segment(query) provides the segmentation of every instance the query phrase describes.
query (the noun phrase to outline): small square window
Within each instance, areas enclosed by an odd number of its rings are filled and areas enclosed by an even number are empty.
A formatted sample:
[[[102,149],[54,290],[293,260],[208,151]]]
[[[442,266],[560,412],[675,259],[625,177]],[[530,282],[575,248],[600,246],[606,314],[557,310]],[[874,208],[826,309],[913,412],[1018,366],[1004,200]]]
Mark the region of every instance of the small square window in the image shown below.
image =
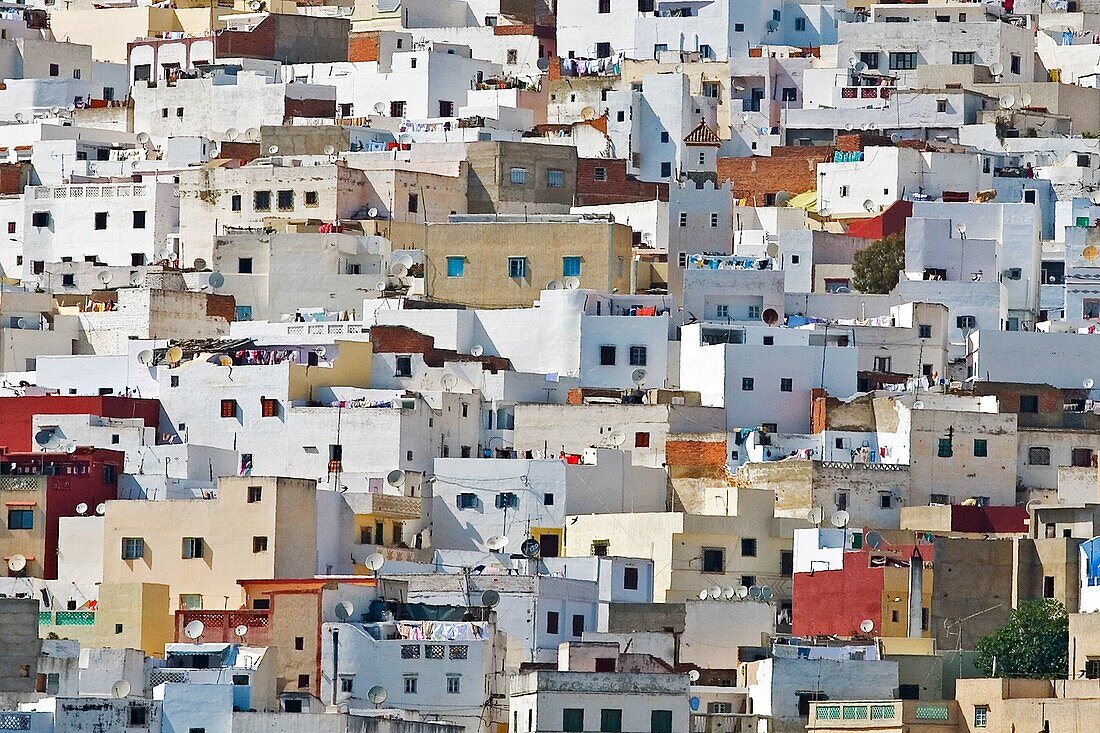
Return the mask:
[[[593,170],[593,180],[602,182],[607,180],[607,169],[604,167],[595,167]]]
[[[660,167],[660,177],[665,178],[670,178],[672,170],[672,166],[671,162],[661,162]]]
[[[742,377],[742,385],[741,387],[742,391],[754,391],[754,378],[750,377]]]
[[[757,540],[754,538],[741,538],[741,555],[744,557],[757,557]]]
[[[404,693],[408,695],[417,694],[418,690],[417,678],[414,676],[408,676],[404,678]]]
[[[702,572],[713,573],[720,573],[725,571],[725,550],[721,548],[703,548],[701,553],[702,567]]]
[[[564,171],[551,169],[547,171],[547,186],[550,188],[562,188],[565,184],[565,180]]]
[[[988,455],[987,439],[974,439],[973,444],[973,455],[976,457],[987,457]]]
[[[237,418],[237,401],[230,399],[224,399],[220,401],[220,416],[223,418]]]
[[[108,212],[96,212],[94,216],[94,226],[95,230],[107,230]]]
[[[265,536],[253,536],[253,553],[260,553],[268,551],[268,538]]]
[[[953,456],[952,438],[948,437],[941,437],[938,442],[938,450],[937,455],[942,458],[951,457]]]
[[[629,362],[630,366],[643,367],[647,365],[647,346],[631,346],[629,350]]]
[[[447,277],[452,278],[460,278],[464,276],[465,257],[458,256],[446,257],[447,271]]]
[[[526,266],[527,262],[525,257],[510,257],[508,260],[508,267],[509,277],[513,279],[522,279],[527,277],[527,270]]]
[[[639,431],[635,433],[635,448],[646,448],[650,447],[650,432]]]
[[[253,273],[253,258],[249,257],[240,257],[238,260],[238,273],[243,274],[249,274]]]
[[[793,378],[781,378],[780,383],[780,388],[781,392],[793,392]]]
[[[294,191],[290,190],[281,190],[277,192],[276,198],[278,211],[288,211],[294,209]]]
[[[613,366],[616,362],[616,347],[613,345],[602,345],[600,348],[600,366]]]
[[[447,694],[459,694],[461,691],[461,678],[456,675],[449,675],[447,678]]]
[[[514,167],[510,169],[510,183],[516,185],[522,185],[526,183],[527,173],[527,169],[520,167]]]
[[[182,541],[182,551],[181,555],[182,559],[201,559],[204,555],[204,539],[197,537],[184,537]]]
[[[143,210],[137,210],[132,212],[133,220],[133,229],[146,229],[146,216],[147,212]]]
[[[299,689],[309,688],[310,684],[310,675],[306,674],[298,674],[298,681],[297,685]]]
[[[582,258],[578,256],[567,256],[562,258],[562,277],[580,277],[582,268]]]
[[[271,207],[271,191],[255,191],[253,195],[254,203],[253,207],[255,211],[270,211]]]

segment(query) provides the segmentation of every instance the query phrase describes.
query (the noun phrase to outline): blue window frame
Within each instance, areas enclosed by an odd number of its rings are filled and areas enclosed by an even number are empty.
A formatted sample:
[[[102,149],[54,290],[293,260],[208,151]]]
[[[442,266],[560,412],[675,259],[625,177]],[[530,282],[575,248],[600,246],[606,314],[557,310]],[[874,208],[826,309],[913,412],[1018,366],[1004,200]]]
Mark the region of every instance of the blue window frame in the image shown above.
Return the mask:
[[[510,257],[508,261],[508,267],[509,277],[515,279],[526,278],[527,274],[525,257]]]
[[[569,256],[563,257],[562,264],[562,273],[563,277],[579,277],[581,274],[581,257],[577,256]]]
[[[454,278],[459,278],[464,276],[465,257],[460,256],[446,257],[447,267],[447,277]]]

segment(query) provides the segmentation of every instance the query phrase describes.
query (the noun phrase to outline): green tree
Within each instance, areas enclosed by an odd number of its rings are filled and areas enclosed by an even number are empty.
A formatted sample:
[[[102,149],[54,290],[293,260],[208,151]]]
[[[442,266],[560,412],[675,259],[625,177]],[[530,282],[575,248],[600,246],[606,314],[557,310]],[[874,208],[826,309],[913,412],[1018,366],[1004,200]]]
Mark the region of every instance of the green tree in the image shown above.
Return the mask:
[[[863,293],[883,294],[891,291],[899,280],[899,273],[904,267],[905,254],[904,233],[894,233],[873,243],[855,254],[853,266],[854,276],[853,285],[855,289]]]
[[[1006,624],[977,642],[975,664],[985,675],[1008,678],[1066,679],[1068,666],[1068,618],[1066,608],[1053,598],[1021,602],[1019,608],[1012,610]]]

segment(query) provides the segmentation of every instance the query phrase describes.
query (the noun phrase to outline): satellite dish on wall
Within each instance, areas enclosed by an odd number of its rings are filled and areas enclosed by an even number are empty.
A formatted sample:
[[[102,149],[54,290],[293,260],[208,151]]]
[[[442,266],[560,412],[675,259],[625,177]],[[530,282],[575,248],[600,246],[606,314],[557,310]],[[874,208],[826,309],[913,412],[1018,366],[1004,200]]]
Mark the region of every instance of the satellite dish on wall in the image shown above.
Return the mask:
[[[990,73],[994,76],[999,76],[1003,74],[1004,68],[1003,64],[999,62],[995,62],[989,65],[989,69]]]
[[[647,370],[639,367],[633,370],[630,376],[632,382],[636,385],[640,386],[646,381],[648,374]]]
[[[145,132],[141,132],[135,137],[140,144],[144,145],[149,143],[151,138],[149,134]]]
[[[716,600],[720,599],[722,594],[722,586],[715,585],[710,588],[708,593],[710,598]]]
[[[225,279],[223,274],[215,271],[210,273],[208,277],[208,283],[211,288],[215,290],[224,285]]]
[[[69,454],[74,454],[77,449],[77,444],[73,441],[69,441],[64,444],[64,451]]]
[[[863,207],[866,211],[870,212],[874,212],[877,208],[875,202],[871,199],[866,199],[863,203]]]
[[[743,600],[748,597],[749,593],[749,588],[743,585],[738,587],[736,593],[738,598]]]
[[[490,536],[486,541],[486,545],[491,551],[498,552],[502,551],[509,543],[509,538],[501,535]]]
[[[766,324],[770,326],[778,322],[779,316],[776,310],[772,308],[765,308],[761,314],[761,320]]]
[[[582,119],[587,121],[596,118],[596,111],[593,107],[589,106],[585,106],[581,111],[581,115]]]
[[[824,519],[824,509],[819,506],[814,506],[809,511],[807,517],[808,521],[816,525],[820,525]]]
[[[351,617],[355,610],[354,604],[352,602],[345,600],[336,604],[334,608],[334,613],[337,618],[342,621],[348,621]]]
[[[737,594],[737,590],[732,586],[727,586],[722,589],[722,597],[726,600],[731,600],[735,598]]]
[[[400,469],[394,469],[387,473],[386,477],[386,481],[390,486],[397,487],[402,487],[406,479],[406,472]]]
[[[114,698],[119,699],[126,698],[131,693],[131,684],[125,680],[117,680],[112,686],[112,694]]]
[[[761,586],[760,593],[760,599],[764,601],[770,600],[774,595],[774,590],[769,586]]]
[[[785,190],[782,190],[776,193],[774,201],[774,206],[781,207],[786,205],[792,197],[791,193]]]
[[[490,589],[483,592],[481,598],[481,604],[482,606],[491,608],[497,606],[500,601],[500,596],[497,591]]]
[[[387,690],[384,687],[377,685],[370,687],[367,693],[368,700],[375,705],[380,705],[385,702],[388,696]]]
[[[1032,96],[1028,93],[1025,92],[1021,94],[1019,101],[1020,106],[1025,107],[1029,107],[1032,103]]]
[[[385,557],[379,553],[370,553],[364,561],[364,565],[373,572],[377,573],[382,568],[385,563]]]
[[[615,447],[622,446],[626,442],[627,436],[624,432],[618,431],[613,431],[609,437],[609,442]]]
[[[373,109],[376,114],[383,114],[386,108],[386,106],[384,102],[379,101],[374,104]]]
[[[177,363],[181,361],[183,357],[183,350],[177,346],[173,346],[166,351],[166,358],[169,363]]]
[[[757,585],[753,585],[748,588],[748,597],[753,600],[757,600],[758,601],[762,599],[762,590],[760,586]]]
[[[852,67],[853,71],[857,73],[862,73],[866,71],[868,67],[866,63],[861,61],[857,61]]]
[[[367,215],[369,219],[376,219],[379,215],[379,211],[376,207],[372,207],[367,210]]]
[[[689,681],[695,682],[700,679],[700,673],[697,669],[693,669],[688,672]]]
[[[765,254],[769,257],[773,259],[777,257],[779,253],[779,249],[778,244],[774,243],[769,243],[765,249]]]
[[[89,509],[88,504],[83,502],[78,504],[75,508],[77,515],[82,516],[86,515]]]
[[[549,60],[541,57],[537,60],[536,65],[539,71],[544,72],[549,71]]]
[[[850,514],[844,510],[839,510],[831,515],[831,523],[837,528],[845,528],[848,524],[850,520]]]
[[[243,639],[247,635],[248,631],[248,627],[242,624],[235,627],[234,632],[237,637]]]
[[[21,554],[15,554],[10,557],[8,561],[8,567],[11,572],[17,573],[22,571],[26,568],[27,560],[25,556]]]
[[[106,504],[101,502],[96,506],[95,511],[96,515],[102,516],[105,514]]]
[[[111,282],[113,277],[112,273],[108,270],[103,270],[97,274],[97,278],[101,284],[106,285]]]
[[[538,539],[532,538],[528,538],[521,543],[520,549],[522,554],[529,559],[533,559],[538,557],[541,551],[541,545]]]
[[[709,592],[708,589],[702,589],[698,595],[699,600],[707,600],[709,596]]]
[[[207,264],[206,260],[200,257],[201,258],[196,258],[193,262],[193,268],[196,270],[204,270],[207,268]]]
[[[236,141],[240,134],[238,129],[234,128],[230,128],[226,130],[225,135],[228,141]]]
[[[334,146],[330,144],[331,145],[326,145],[323,149],[323,153],[327,156],[331,156],[335,154],[336,150]]]
[[[205,627],[202,621],[196,620],[187,624],[184,631],[186,637],[193,640],[201,637],[204,632]]]
[[[1083,387],[1086,389],[1092,389],[1095,383],[1092,378],[1086,378],[1083,382]]]
[[[475,357],[479,357],[483,355],[484,351],[483,346],[479,344],[475,344],[470,351],[471,355]]]
[[[250,139],[254,140],[260,138],[260,129],[253,127],[247,129],[245,135]]]
[[[580,288],[581,282],[579,278],[575,277],[569,277],[564,280],[564,288],[571,290],[575,290]]]
[[[276,155],[279,151],[279,147],[276,145],[272,145],[268,147],[267,151],[269,155]]]
[[[443,389],[448,391],[452,389],[457,385],[458,381],[457,377],[452,373],[443,373],[440,379],[440,383]]]
[[[563,289],[563,283],[559,280],[552,280],[547,283],[546,288],[548,290],[559,290]]]
[[[876,530],[870,530],[865,533],[864,541],[867,546],[872,549],[879,549],[883,544],[884,540],[880,532]]]
[[[138,271],[134,271],[136,272],[131,273],[129,280],[130,285],[135,286],[140,286],[144,280],[144,276]]]
[[[49,445],[54,438],[54,431],[43,429],[36,432],[34,439],[36,444],[43,447]]]
[[[1015,105],[1016,101],[1015,97],[1011,94],[1005,94],[1001,95],[998,101],[999,106],[1003,109],[1011,109]]]
[[[871,619],[864,619],[860,624],[860,631],[866,634],[871,633],[874,629],[874,621]]]

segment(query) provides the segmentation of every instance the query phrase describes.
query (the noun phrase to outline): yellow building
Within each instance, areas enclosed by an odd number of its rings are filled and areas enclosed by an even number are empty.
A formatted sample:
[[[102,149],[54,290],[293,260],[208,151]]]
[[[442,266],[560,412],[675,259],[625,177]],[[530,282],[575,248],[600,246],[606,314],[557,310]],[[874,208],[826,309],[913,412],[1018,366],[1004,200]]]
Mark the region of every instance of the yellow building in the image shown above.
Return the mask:
[[[244,599],[238,578],[281,578],[312,577],[316,571],[318,494],[315,480],[254,477],[224,477],[219,480],[215,500],[108,501],[105,515],[103,584],[160,583],[169,587],[170,609],[219,609],[240,607]]]
[[[448,223],[430,223],[420,227],[425,259],[425,294],[430,299],[482,308],[529,307],[546,287],[576,287],[608,292],[629,293],[632,251],[631,228],[614,222],[610,217],[552,216],[512,216],[469,215],[452,217]]]

